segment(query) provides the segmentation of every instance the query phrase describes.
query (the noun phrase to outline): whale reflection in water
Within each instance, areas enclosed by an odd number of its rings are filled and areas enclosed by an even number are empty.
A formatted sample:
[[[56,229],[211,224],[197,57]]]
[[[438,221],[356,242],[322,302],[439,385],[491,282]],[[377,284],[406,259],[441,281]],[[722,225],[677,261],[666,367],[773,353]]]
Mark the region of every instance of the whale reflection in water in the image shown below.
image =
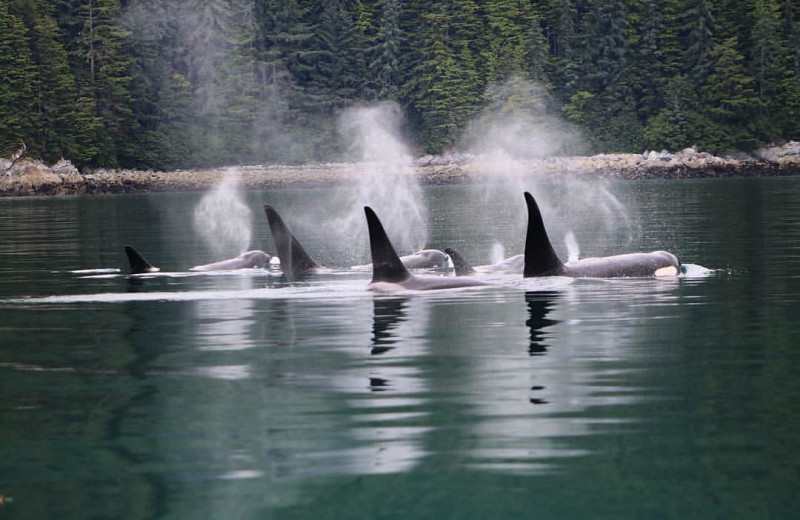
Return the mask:
[[[372,342],[371,355],[378,355],[383,354],[395,348],[398,341],[395,328],[396,329],[400,323],[407,320],[406,309],[408,302],[408,298],[376,298],[373,303],[374,307],[372,335],[373,333]]]
[[[561,296],[557,291],[546,291],[534,292],[530,291],[525,293],[525,300],[527,304],[529,317],[526,323],[530,332],[530,339],[528,351],[531,356],[544,355],[547,351],[547,343],[544,341],[549,337],[545,329],[559,323],[559,320],[555,320],[548,317],[548,316],[555,306],[557,301]]]

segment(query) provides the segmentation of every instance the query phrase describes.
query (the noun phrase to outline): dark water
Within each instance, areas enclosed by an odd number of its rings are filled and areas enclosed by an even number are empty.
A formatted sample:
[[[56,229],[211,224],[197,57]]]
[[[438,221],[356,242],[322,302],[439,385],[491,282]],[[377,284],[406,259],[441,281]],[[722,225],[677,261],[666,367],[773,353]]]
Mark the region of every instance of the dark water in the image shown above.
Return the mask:
[[[200,193],[0,201],[0,518],[222,518],[460,518],[721,518],[798,518],[800,496],[800,178],[619,183],[607,188],[627,210],[626,218],[600,186],[533,185],[559,253],[567,255],[561,239],[572,228],[584,256],[663,248],[676,252],[685,262],[712,268],[712,275],[678,279],[592,280],[498,278],[499,288],[431,294],[375,295],[363,291],[369,275],[333,275],[289,286],[265,271],[207,276],[170,275],[138,280],[113,272],[97,277],[70,271],[94,268],[125,268],[122,244],[136,244],[152,262],[175,271],[209,260],[190,224]],[[524,203],[519,189],[477,186],[426,188],[432,248],[455,245],[478,263],[487,263],[495,240],[510,254],[522,252]],[[336,267],[364,259],[364,237],[336,241],[303,215],[329,216],[337,210],[329,190],[248,193],[255,229],[253,247],[273,248],[259,204],[273,202],[321,261]]]

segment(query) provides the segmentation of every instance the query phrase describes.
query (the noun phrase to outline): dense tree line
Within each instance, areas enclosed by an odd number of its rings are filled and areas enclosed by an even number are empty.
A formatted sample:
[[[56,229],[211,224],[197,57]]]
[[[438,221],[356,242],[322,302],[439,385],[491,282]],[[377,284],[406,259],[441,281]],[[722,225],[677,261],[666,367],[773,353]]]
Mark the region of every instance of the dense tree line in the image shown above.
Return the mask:
[[[521,95],[497,96],[497,86],[517,82],[537,85],[536,92],[546,91],[551,108],[582,131],[592,151],[635,151],[695,145],[708,151],[753,147],[760,143],[800,137],[800,0],[14,0],[0,0],[0,155],[8,156],[25,141],[29,154],[53,161],[63,156],[80,165],[166,168],[235,163],[292,162],[335,159],[342,150],[336,135],[336,116],[347,107],[378,101],[396,101],[406,114],[408,138],[420,152],[439,152],[458,146],[467,126],[489,106],[510,114],[532,104]]]

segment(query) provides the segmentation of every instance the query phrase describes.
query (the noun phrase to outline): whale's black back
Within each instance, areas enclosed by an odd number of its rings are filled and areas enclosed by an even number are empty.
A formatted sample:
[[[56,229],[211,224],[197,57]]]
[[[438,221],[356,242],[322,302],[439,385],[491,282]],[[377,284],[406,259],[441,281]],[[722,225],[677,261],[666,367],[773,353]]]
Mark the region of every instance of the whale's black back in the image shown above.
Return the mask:
[[[530,193],[526,192],[524,194],[528,211],[528,224],[525,249],[525,263],[523,277],[529,277],[555,275],[561,274],[563,270],[563,264],[556,254],[548,237],[538,205]]]
[[[273,206],[265,204],[264,207],[268,220],[272,236],[284,275],[288,280],[292,281],[301,277],[310,270],[320,266],[309,256]]]
[[[378,217],[370,207],[364,207],[368,225],[371,252],[373,269],[373,277],[372,282],[387,282],[396,283],[401,282],[410,277],[410,274],[400,259],[393,247]]]

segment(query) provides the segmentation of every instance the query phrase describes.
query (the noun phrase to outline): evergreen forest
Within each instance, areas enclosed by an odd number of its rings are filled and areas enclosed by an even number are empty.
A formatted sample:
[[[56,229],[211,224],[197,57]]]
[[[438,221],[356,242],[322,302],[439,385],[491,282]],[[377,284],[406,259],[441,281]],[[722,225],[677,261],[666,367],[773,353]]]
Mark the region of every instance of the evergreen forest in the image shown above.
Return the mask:
[[[640,152],[647,149],[677,150],[689,146],[717,153],[800,137],[800,0],[0,0],[0,156],[9,156],[25,142],[28,155],[53,162],[63,156],[79,166],[169,169],[230,164],[297,163],[336,160],[345,152],[337,135],[337,119],[345,109],[381,102],[394,102],[403,114],[405,138],[419,154],[462,149],[471,124],[488,113],[551,115],[579,132],[586,152]]]

